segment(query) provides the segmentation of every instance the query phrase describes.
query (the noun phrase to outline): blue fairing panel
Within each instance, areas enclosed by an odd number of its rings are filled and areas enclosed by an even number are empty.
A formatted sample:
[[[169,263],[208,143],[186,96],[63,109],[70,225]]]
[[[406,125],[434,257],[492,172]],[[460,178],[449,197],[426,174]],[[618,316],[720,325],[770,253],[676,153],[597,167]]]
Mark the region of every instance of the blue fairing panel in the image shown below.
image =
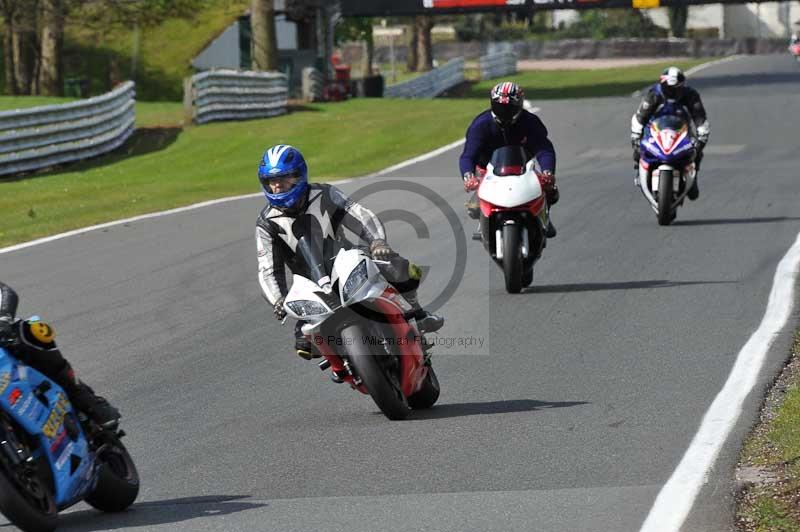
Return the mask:
[[[40,448],[35,452],[36,456],[45,455],[52,470],[55,487],[55,503],[60,508],[66,507],[82,497],[92,486],[94,479],[94,459],[74,411],[63,389],[37,371],[18,362],[7,350],[0,348],[0,408],[11,416],[27,433],[40,442]],[[72,426],[77,427],[77,435],[70,436],[64,424],[67,419],[72,420]],[[44,381],[51,386],[37,397],[34,392]]]

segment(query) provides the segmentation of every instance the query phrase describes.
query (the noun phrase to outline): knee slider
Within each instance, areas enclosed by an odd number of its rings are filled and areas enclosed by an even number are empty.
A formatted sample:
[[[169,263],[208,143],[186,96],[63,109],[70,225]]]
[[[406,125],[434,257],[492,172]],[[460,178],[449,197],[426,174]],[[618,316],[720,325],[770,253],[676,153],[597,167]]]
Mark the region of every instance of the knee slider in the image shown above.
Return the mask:
[[[416,281],[420,281],[423,273],[420,267],[414,263],[409,261],[408,268],[408,275],[410,279]]]

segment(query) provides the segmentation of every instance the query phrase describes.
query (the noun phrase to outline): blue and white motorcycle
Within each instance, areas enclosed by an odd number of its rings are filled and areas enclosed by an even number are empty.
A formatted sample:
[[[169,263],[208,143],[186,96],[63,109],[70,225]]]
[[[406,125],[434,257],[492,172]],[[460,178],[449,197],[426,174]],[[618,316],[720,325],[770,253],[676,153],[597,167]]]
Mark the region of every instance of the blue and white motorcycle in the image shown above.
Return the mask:
[[[15,339],[0,339],[0,510],[14,525],[27,532],[42,532],[56,530],[58,512],[83,500],[97,509],[108,512],[121,512],[135,502],[139,489],[139,477],[132,459],[120,441],[124,431],[103,429],[81,414],[75,411],[62,388],[39,372],[15,359],[8,348]]]
[[[640,146],[640,156],[638,174],[638,183],[642,192],[656,214],[659,225],[668,225],[676,218],[676,208],[682,204],[696,177],[696,169],[694,161],[696,153],[692,131],[689,123],[680,113],[661,115],[651,120],[645,130]]]

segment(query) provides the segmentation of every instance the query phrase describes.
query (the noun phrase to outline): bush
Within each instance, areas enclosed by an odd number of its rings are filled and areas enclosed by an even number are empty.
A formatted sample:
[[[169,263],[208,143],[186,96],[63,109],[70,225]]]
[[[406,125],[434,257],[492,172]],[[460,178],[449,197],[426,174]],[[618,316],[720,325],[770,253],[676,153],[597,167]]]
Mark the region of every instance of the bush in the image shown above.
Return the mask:
[[[497,17],[481,15],[468,15],[460,17],[455,23],[456,35],[459,41],[488,40],[499,41],[522,40],[542,40],[572,38],[605,39],[614,38],[659,38],[668,36],[668,31],[657,26],[641,10],[621,9],[589,9],[580,12],[579,19],[571,25],[553,30],[550,13],[538,12],[527,18],[511,17]]]
[[[581,12],[579,20],[571,25],[557,32],[560,38],[585,38],[598,39],[621,38],[662,38],[668,36],[668,31],[655,25],[641,10],[619,9],[594,9]]]

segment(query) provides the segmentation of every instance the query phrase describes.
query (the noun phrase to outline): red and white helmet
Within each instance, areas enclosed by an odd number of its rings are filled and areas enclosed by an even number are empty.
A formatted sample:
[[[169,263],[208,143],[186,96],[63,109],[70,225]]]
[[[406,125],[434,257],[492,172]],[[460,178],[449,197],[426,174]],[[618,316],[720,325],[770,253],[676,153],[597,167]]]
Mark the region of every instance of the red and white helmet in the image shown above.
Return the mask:
[[[497,84],[491,91],[491,108],[492,114],[495,120],[500,126],[504,128],[516,123],[522,112],[524,100],[524,92],[516,83],[508,81]]]

